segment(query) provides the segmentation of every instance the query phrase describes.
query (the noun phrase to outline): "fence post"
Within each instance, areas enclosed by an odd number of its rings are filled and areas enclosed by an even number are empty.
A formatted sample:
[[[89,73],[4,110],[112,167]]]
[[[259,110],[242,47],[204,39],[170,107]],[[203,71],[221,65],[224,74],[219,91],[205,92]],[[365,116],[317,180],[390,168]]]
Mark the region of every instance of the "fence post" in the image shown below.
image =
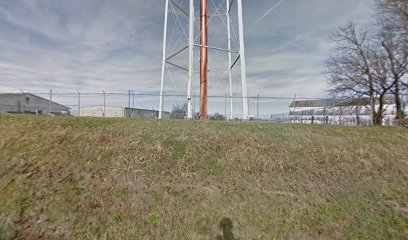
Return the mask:
[[[333,98],[333,125],[336,125],[336,100],[337,99]]]
[[[135,95],[133,90],[132,93],[132,108],[135,108]]]
[[[296,99],[297,95],[295,93],[293,101],[294,106],[293,104],[294,109],[293,113],[294,117],[293,116],[294,122],[292,120],[292,123],[298,123],[298,118],[296,110]],[[290,116],[290,112],[289,115],[289,121],[291,117]]]
[[[130,110],[131,106],[131,92],[129,89],[128,94],[128,107]]]
[[[224,105],[225,109],[224,110],[224,117],[226,122],[227,118],[227,94],[225,93],[224,101]]]
[[[81,116],[80,111],[81,107],[81,103],[80,96],[81,98],[80,93],[77,89],[78,103],[78,116]]]
[[[52,89],[50,89],[49,96],[49,114],[52,114],[52,98],[53,92],[52,94]]]
[[[104,90],[103,91],[103,117],[106,117],[106,94]]]
[[[342,114],[342,109],[340,105],[339,108],[339,124],[341,127],[342,123],[342,116],[343,112]]]
[[[259,120],[259,99],[260,95],[258,93],[257,98],[257,120]]]

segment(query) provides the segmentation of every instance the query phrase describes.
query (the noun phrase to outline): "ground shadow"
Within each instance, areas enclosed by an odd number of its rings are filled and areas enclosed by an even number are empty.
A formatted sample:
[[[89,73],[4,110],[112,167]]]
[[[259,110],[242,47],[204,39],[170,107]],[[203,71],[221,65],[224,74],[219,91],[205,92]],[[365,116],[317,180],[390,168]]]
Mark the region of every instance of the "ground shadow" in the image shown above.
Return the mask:
[[[222,235],[218,235],[216,239],[217,240],[238,240],[234,235],[232,229],[233,231],[233,223],[231,219],[229,218],[224,218],[220,221],[219,226],[222,231]]]

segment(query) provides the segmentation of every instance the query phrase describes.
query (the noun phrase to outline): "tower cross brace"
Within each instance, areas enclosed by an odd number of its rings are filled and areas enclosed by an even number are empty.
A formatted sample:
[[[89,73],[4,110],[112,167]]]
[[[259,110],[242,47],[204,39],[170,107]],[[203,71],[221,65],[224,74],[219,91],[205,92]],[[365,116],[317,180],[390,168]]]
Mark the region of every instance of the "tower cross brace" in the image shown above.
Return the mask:
[[[160,93],[159,114],[159,119],[163,118],[164,83],[166,78],[166,65],[170,65],[173,67],[186,71],[188,80],[186,97],[187,99],[187,119],[193,119],[193,110],[192,89],[194,78],[194,47],[200,47],[200,91],[200,119],[204,120],[208,118],[208,50],[211,49],[217,51],[228,52],[228,66],[230,101],[230,119],[233,119],[233,81],[232,70],[238,61],[240,61],[241,71],[242,107],[242,119],[248,119],[248,107],[247,88],[246,75],[245,52],[244,34],[243,23],[243,11],[242,0],[222,0],[226,5],[226,10],[225,14],[227,18],[227,37],[228,49],[224,49],[214,46],[208,46],[208,35],[209,31],[208,26],[209,21],[208,8],[208,0],[200,0],[200,44],[195,44],[195,37],[194,33],[195,27],[195,0],[189,0],[189,10],[187,11],[180,6],[176,0],[165,0],[165,6],[163,52]],[[168,56],[167,49],[167,39],[169,12],[170,4],[189,18],[188,45],[177,52]],[[239,51],[234,51],[231,47],[231,13],[234,2],[237,3],[238,26],[239,40]],[[171,59],[182,52],[188,48],[188,69],[172,62]],[[238,57],[232,62],[232,53],[238,53]]]

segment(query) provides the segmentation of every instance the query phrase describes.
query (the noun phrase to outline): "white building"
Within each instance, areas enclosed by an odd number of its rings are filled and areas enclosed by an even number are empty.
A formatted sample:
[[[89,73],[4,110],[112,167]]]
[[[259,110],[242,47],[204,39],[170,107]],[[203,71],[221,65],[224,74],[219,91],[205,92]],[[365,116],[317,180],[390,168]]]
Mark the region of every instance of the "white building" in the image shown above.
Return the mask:
[[[0,113],[31,114],[46,115],[50,114],[57,115],[70,115],[70,108],[66,106],[57,103],[33,94],[29,93],[7,93],[5,94],[0,94]]]
[[[92,106],[90,107],[82,107],[80,110],[80,116],[89,117],[106,117],[110,118],[115,117],[124,117],[125,115],[125,110],[123,107],[103,106]]]
[[[136,118],[153,119],[158,118],[159,111],[153,110],[133,108],[122,107],[108,106],[91,106],[89,107],[84,107],[80,109],[80,116],[85,117],[95,117],[118,118]],[[169,117],[169,113],[164,111],[163,118]]]
[[[293,101],[290,105],[289,120],[293,123],[320,124],[334,124],[339,125],[362,126],[371,125],[372,119],[372,113],[369,99],[362,99],[336,100],[323,99],[321,100]],[[392,125],[395,118],[395,104],[390,100],[385,102],[383,120],[383,125]]]

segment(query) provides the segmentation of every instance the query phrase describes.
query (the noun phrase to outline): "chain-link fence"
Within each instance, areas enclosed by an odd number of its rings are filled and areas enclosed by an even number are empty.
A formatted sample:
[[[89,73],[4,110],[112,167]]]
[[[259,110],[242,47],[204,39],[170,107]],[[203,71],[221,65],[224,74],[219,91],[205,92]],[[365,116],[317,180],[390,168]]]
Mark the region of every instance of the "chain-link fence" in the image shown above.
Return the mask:
[[[69,115],[87,117],[115,117],[157,119],[159,115],[159,94],[138,93],[134,91],[122,92],[110,92],[106,91],[98,92],[56,92],[45,92],[13,94],[7,97],[7,105],[4,96],[0,98],[0,113],[7,113]],[[340,100],[336,99],[320,99],[295,97],[276,97],[256,95],[246,98],[248,105],[248,114],[245,118],[254,121],[266,121],[288,123],[313,124],[328,124],[358,126],[370,125],[372,116],[370,105],[367,99]],[[226,94],[215,96],[208,96],[209,120],[229,120],[238,121],[244,119],[242,106],[243,98],[238,96],[231,96]],[[163,95],[163,106],[162,119],[187,119],[187,98],[183,95]],[[385,105],[384,116],[384,125],[392,125],[395,117],[395,106],[391,101]],[[193,94],[192,101],[193,119],[199,119],[200,99],[199,95]],[[408,112],[406,101],[403,108]]]

